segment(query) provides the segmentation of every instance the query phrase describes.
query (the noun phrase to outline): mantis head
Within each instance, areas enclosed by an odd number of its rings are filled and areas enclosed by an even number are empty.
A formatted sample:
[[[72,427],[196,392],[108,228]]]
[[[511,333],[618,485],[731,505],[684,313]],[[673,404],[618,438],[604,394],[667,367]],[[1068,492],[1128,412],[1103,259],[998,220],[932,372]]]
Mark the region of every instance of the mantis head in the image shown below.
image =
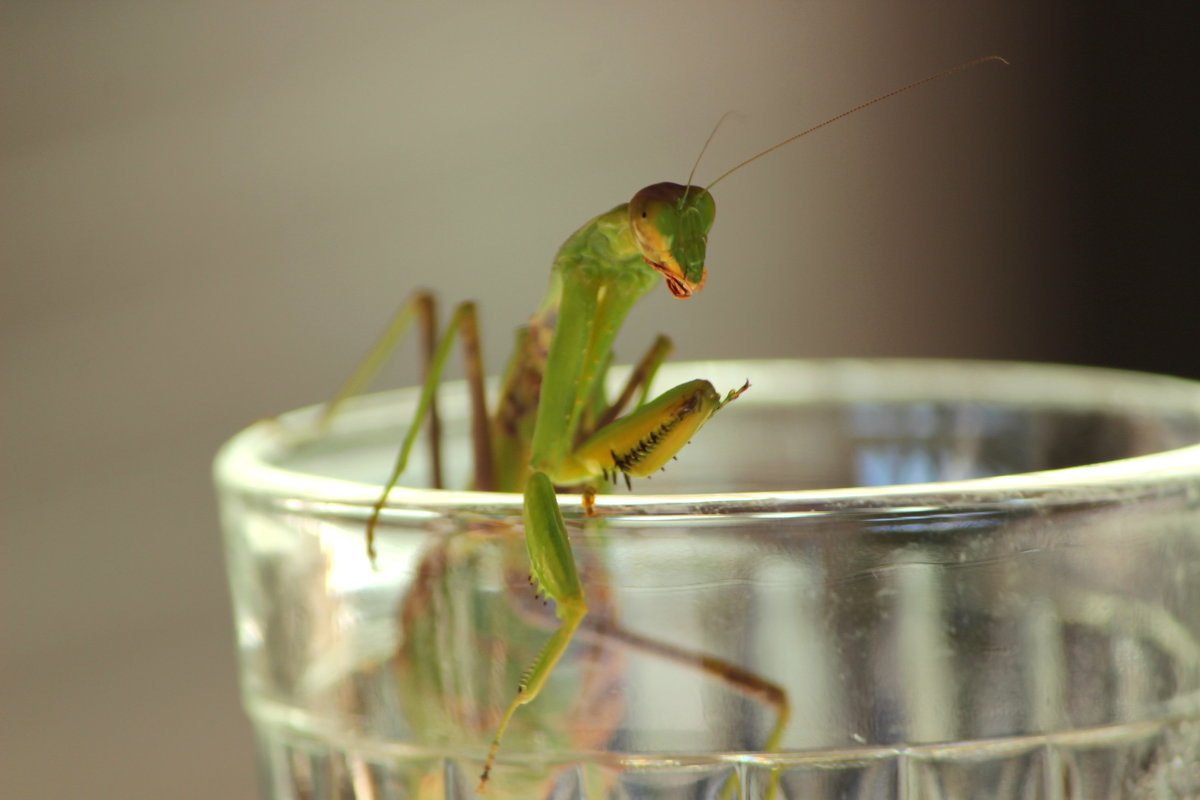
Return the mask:
[[[707,236],[715,217],[715,203],[709,190],[732,173],[792,142],[841,119],[901,93],[988,61],[1009,62],[1000,56],[988,56],[964,63],[878,96],[785,139],[739,163],[702,188],[690,184],[700,160],[724,118],[714,127],[693,167],[686,186],[668,182],[651,185],[638,192],[628,205],[630,222],[636,243],[646,263],[665,277],[668,288],[676,298],[687,298],[702,287],[705,280],[705,257]]]
[[[687,298],[702,287],[706,278],[705,267],[706,239],[715,217],[715,203],[710,193],[704,188],[665,182],[649,186],[639,191],[629,203],[630,222],[637,245],[647,265],[662,274],[671,293],[678,298]]]

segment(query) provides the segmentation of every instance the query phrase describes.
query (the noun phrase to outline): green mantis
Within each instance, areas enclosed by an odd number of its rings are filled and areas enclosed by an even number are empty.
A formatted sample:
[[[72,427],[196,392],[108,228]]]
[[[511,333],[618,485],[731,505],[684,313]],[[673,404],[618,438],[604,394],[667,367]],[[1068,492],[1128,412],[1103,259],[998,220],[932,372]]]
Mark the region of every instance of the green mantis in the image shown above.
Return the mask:
[[[557,623],[516,687],[495,731],[480,776],[480,789],[485,786],[508,725],[520,708],[536,700],[588,614],[588,605],[554,487],[579,487],[588,516],[593,514],[593,496],[611,483],[647,476],[663,467],[712,416],[747,390],[749,382],[722,395],[706,380],[692,380],[648,400],[650,380],[671,346],[660,336],[634,370],[619,398],[609,403],[604,387],[614,339],[631,308],[662,279],[673,297],[686,300],[705,285],[707,238],[716,216],[711,186],[751,162],[838,119],[927,82],[998,57],[969,62],[884,94],[774,145],[731,168],[707,186],[658,182],[637,192],[631,200],[589,220],[566,240],[554,258],[547,295],[521,329],[501,384],[495,412],[487,412],[475,307],[471,302],[458,305],[442,335],[437,339],[432,297],[420,292],[406,302],[361,366],[325,410],[327,420],[347,396],[359,392],[376,372],[414,319],[420,319],[425,341],[426,377],[415,414],[383,492],[373,508],[367,528],[367,552],[374,562],[374,533],[390,491],[404,471],[421,422],[427,418],[436,432],[435,394],[455,339],[462,342],[471,398],[475,489],[523,493],[524,534],[534,592],[553,602]],[[765,749],[777,748],[787,716],[786,699],[779,692],[774,702],[779,720]],[[729,666],[712,668],[718,676],[750,686],[766,684]],[[431,436],[435,486],[440,484],[436,433]]]

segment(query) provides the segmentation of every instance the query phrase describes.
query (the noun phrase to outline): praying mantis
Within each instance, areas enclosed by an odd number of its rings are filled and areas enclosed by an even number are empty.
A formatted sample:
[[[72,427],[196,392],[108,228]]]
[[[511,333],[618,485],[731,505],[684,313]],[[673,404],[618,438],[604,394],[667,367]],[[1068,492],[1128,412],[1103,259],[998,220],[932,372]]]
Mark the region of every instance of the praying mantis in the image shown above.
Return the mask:
[[[615,337],[631,308],[662,279],[672,296],[686,300],[705,285],[707,238],[716,214],[711,188],[738,170],[797,139],[888,98],[987,61],[1008,62],[996,55],[958,65],[883,94],[777,143],[730,168],[704,188],[693,184],[696,164],[684,185],[663,181],[640,190],[629,201],[591,219],[568,238],[554,258],[547,295],[517,335],[516,345],[502,379],[494,413],[487,410],[475,303],[460,303],[443,332],[437,334],[432,295],[420,291],[406,300],[358,368],[322,412],[322,424],[329,421],[347,398],[364,390],[414,321],[421,323],[426,374],[414,415],[384,489],[373,507],[366,528],[367,554],[374,564],[376,530],[390,493],[405,469],[422,423],[429,420],[433,485],[441,486],[435,395],[454,342],[461,341],[470,396],[475,490],[523,493],[524,541],[535,595],[552,602],[557,623],[516,686],[492,737],[479,779],[480,792],[485,788],[508,726],[521,707],[537,700],[590,610],[556,493],[556,486],[581,489],[586,517],[595,515],[595,494],[613,483],[649,476],[663,467],[715,414],[749,389],[749,382],[720,394],[706,379],[691,380],[648,399],[652,377],[670,350],[670,341],[660,335],[631,373],[618,397],[609,403],[604,389]],[[777,749],[788,718],[787,696],[771,683],[713,659],[706,659],[704,668],[776,709],[777,721],[763,749]],[[653,650],[651,642],[634,644]]]

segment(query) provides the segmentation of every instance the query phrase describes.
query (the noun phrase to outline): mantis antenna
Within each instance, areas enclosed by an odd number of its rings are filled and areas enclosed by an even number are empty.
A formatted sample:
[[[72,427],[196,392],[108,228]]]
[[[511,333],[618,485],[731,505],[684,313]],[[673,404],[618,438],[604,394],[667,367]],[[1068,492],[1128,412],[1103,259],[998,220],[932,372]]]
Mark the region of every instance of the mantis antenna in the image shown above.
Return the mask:
[[[732,111],[728,111],[720,117],[707,138],[694,162],[685,185],[685,190],[683,196],[683,201],[685,201],[690,190],[695,173],[705,153],[717,132],[726,119],[734,113]]]
[[[926,83],[940,79],[989,61],[997,61],[1009,66],[1009,60],[999,56],[987,56],[963,63],[885,93],[828,119],[812,127],[785,139],[739,163],[719,176],[707,186],[705,190],[710,190],[716,184],[726,177],[756,160],[798,139],[848,116],[889,98],[916,88]],[[691,182],[691,176],[689,176],[689,187]],[[706,141],[705,148],[709,145]],[[711,142],[712,133],[709,138]]]

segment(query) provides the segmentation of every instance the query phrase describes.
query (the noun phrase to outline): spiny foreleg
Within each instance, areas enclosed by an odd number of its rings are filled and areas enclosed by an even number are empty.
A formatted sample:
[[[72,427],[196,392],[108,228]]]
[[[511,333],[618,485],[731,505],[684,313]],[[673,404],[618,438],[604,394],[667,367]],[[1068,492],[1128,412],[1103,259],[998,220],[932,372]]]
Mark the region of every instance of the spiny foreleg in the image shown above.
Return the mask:
[[[748,383],[722,398],[707,380],[693,380],[670,389],[627,415],[600,429],[579,446],[554,477],[556,482],[566,485],[585,482],[600,476],[611,483],[623,477],[628,486],[633,478],[646,477],[659,470],[685,446],[691,438],[713,414],[738,397],[749,387]]]
[[[524,513],[525,539],[531,567],[531,578],[538,593],[553,601],[559,624],[525,673],[517,687],[515,696],[505,711],[491,744],[480,777],[479,792],[484,790],[503,735],[513,715],[519,707],[534,700],[565,653],[577,628],[587,613],[587,606],[577,572],[566,529],[551,482],[543,472],[534,472],[527,482],[524,495]]]

